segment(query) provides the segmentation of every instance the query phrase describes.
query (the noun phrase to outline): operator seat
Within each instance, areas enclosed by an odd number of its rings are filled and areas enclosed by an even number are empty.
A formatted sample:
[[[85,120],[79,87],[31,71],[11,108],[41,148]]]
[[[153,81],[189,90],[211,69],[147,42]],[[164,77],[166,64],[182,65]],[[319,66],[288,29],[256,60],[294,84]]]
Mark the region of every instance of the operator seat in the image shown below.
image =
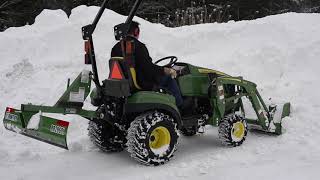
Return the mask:
[[[123,57],[111,57],[111,59],[109,61],[109,67],[110,71],[109,78],[110,79],[112,75],[112,72],[114,68],[113,66],[117,63],[120,65],[121,70],[120,74],[122,72],[124,77],[129,81],[130,91],[137,91],[142,90],[141,86],[139,86],[137,79],[135,67],[134,48],[134,42],[133,40],[129,40],[125,38],[126,39],[121,40],[121,46],[123,54]]]
[[[132,90],[142,90],[142,89],[138,84],[136,75],[136,71],[135,68],[131,67],[128,66],[127,62],[126,62],[124,57],[111,57],[111,58],[109,61],[109,70],[110,68],[109,79],[110,79],[112,75],[112,71],[114,67],[115,62],[119,63],[121,70],[122,73],[123,71],[123,75],[129,82],[131,91]]]

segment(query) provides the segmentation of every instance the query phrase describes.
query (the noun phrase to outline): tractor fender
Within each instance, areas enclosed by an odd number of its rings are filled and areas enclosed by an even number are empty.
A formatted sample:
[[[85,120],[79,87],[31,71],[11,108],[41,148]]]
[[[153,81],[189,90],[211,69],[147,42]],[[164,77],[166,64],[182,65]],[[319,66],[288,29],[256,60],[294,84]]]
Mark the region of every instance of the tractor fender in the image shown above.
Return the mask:
[[[141,91],[134,93],[132,96],[128,97],[127,102],[125,108],[125,112],[128,113],[141,113],[152,110],[157,110],[165,112],[169,114],[173,117],[179,128],[182,126],[182,123],[180,114],[175,102],[175,98],[171,95],[157,92],[149,91]]]

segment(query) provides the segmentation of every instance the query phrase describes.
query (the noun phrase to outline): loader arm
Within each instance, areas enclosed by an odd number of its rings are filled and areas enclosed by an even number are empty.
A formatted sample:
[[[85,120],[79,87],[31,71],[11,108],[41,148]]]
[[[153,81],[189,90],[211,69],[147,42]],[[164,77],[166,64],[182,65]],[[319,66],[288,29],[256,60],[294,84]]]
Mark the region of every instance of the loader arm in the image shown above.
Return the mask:
[[[216,88],[216,93],[215,91],[216,97],[216,103],[219,113],[221,119],[225,114],[225,108],[227,103],[232,103],[239,100],[243,97],[248,97],[255,112],[257,116],[257,119],[247,119],[247,123],[260,126],[262,130],[268,132],[278,134],[278,135],[282,133],[282,128],[281,123],[283,118],[290,115],[290,103],[284,103],[283,107],[275,106],[271,106],[267,107],[263,99],[257,89],[257,85],[255,83],[245,80],[241,77],[222,76],[217,78],[215,82]],[[229,97],[225,97],[225,93],[224,91],[225,85],[234,85],[240,87],[241,91],[233,96]]]

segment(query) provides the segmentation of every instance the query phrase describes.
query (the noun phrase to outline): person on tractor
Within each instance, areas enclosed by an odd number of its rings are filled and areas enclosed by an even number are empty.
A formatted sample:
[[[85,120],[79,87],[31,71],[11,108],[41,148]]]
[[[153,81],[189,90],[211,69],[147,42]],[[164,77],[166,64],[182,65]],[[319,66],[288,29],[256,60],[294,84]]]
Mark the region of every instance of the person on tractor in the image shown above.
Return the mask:
[[[140,32],[139,23],[133,20],[129,28],[128,35],[130,39],[134,41],[134,47],[135,67],[138,85],[139,84],[143,90],[152,90],[158,88],[163,88],[170,91],[174,96],[176,100],[176,103],[178,107],[182,106],[183,100],[177,83],[175,79],[177,75],[176,71],[173,69],[168,67],[164,67],[153,64],[152,59],[149,54],[147,47],[143,43],[139,41]],[[111,53],[111,57],[123,57],[122,47],[121,46],[121,42],[118,42],[112,49]]]

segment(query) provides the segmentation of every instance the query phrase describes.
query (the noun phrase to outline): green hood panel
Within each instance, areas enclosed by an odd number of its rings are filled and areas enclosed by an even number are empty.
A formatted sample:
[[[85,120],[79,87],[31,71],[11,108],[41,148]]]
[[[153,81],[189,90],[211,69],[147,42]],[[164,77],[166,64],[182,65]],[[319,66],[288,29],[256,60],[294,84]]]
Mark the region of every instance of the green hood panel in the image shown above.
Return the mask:
[[[177,80],[179,84],[180,90],[182,94],[182,96],[194,96],[207,97],[208,95],[209,80],[208,75],[210,73],[216,74],[220,77],[225,76],[223,77],[228,77],[230,76],[222,72],[210,69],[191,65],[186,63],[190,72],[190,74],[184,75],[179,77]]]

